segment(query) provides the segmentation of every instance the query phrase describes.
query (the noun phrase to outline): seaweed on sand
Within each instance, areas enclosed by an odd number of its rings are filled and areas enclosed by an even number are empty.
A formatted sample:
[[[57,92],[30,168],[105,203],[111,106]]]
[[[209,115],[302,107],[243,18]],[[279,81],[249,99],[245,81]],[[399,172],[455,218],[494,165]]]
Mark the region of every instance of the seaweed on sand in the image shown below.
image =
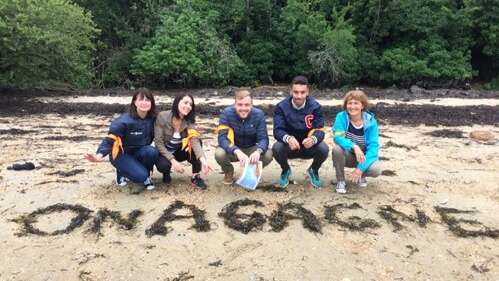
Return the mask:
[[[38,209],[34,211],[27,215],[21,216],[17,218],[12,220],[13,221],[18,223],[22,225],[22,230],[16,236],[25,236],[31,234],[42,236],[54,236],[62,234],[67,234],[71,232],[75,229],[79,227],[88,219],[90,214],[92,211],[89,209],[80,205],[72,205],[63,203],[59,203],[47,207]],[[71,211],[77,214],[72,218],[70,223],[66,228],[58,230],[51,232],[46,232],[35,227],[34,225],[37,221],[37,218],[43,215],[62,212],[63,211]]]
[[[269,219],[269,221],[273,231],[278,232],[282,231],[285,227],[289,224],[288,221],[294,219],[301,219],[305,228],[313,232],[321,233],[321,225],[319,219],[310,211],[306,209],[301,205],[293,202],[290,202],[283,205],[279,204],[278,210],[273,211]],[[289,211],[294,211],[295,214],[289,214]]]
[[[237,214],[237,212],[241,206],[249,206],[262,207],[265,205],[261,202],[256,200],[251,200],[246,198],[244,199],[238,200],[230,203],[226,205],[218,215],[224,219],[224,223],[229,227],[233,229],[241,232],[245,234],[256,228],[260,228],[266,221],[266,216],[258,212],[254,212],[250,214]]]
[[[101,229],[102,224],[105,222],[108,217],[110,218],[122,228],[122,229],[129,230],[133,229],[136,225],[138,221],[137,218],[144,213],[140,210],[136,209],[129,213],[127,219],[123,218],[120,212],[116,211],[111,211],[106,208],[99,210],[94,218],[91,226],[88,232],[97,234],[98,236],[102,236]]]
[[[192,227],[199,232],[206,232],[210,230],[210,223],[205,218],[205,211],[200,209],[194,205],[186,204],[181,201],[177,200],[168,207],[168,208],[164,210],[160,218],[153,223],[145,232],[148,237],[152,237],[154,235],[160,235],[164,236],[168,233],[168,229],[164,226],[166,222],[171,222],[178,219],[186,219],[193,218],[195,222]],[[192,215],[175,215],[176,210],[186,208],[191,211]]]
[[[428,224],[431,220],[422,210],[416,209],[416,217],[403,213],[393,208],[393,206],[387,205],[383,205],[378,207],[378,211],[377,212],[382,218],[391,223],[394,228],[394,232],[400,231],[403,227],[399,220],[400,217],[403,220],[413,222],[417,222],[419,226],[424,227]]]
[[[442,138],[465,138],[464,133],[463,131],[459,130],[446,129],[442,129],[440,130],[436,130],[429,132],[423,134],[425,135]]]
[[[499,230],[491,228],[486,226],[481,222],[474,220],[453,217],[451,214],[471,214],[476,213],[475,211],[465,210],[461,210],[453,208],[449,208],[437,206],[435,206],[436,213],[439,213],[443,222],[448,225],[450,231],[454,234],[459,237],[488,237],[496,239],[499,237]],[[474,226],[481,226],[483,229],[475,230],[468,230],[462,227],[461,224],[466,224]]]
[[[329,223],[333,224],[337,224],[348,229],[352,231],[363,231],[369,228],[378,228],[382,226],[379,223],[372,219],[363,219],[357,216],[351,216],[344,220],[340,219],[338,216],[342,209],[363,209],[358,203],[353,203],[349,205],[342,203],[339,204],[336,204],[332,206],[325,206],[325,218]]]

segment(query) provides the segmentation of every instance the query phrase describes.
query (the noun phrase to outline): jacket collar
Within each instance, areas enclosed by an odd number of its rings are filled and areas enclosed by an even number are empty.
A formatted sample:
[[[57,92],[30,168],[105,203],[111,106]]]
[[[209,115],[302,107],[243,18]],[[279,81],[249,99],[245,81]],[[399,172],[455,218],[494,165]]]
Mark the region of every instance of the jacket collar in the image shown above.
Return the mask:
[[[167,124],[173,129],[172,125],[173,113],[170,109],[168,112],[167,110],[166,118]],[[184,119],[183,119],[180,126],[180,133],[188,127],[188,122]]]

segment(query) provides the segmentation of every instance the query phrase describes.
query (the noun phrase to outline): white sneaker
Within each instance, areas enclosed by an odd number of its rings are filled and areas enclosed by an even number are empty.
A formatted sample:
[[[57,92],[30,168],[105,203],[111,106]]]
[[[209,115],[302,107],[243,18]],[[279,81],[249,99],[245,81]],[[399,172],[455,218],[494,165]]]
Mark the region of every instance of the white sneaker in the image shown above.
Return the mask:
[[[126,187],[129,181],[129,179],[125,177],[121,176],[123,177],[117,178],[116,183],[118,186],[122,187]]]
[[[368,185],[367,179],[364,177],[362,177],[359,182],[358,184],[359,188],[366,188]]]
[[[345,194],[346,192],[346,182],[344,181],[338,181],[336,185],[336,192],[338,193]]]
[[[144,182],[144,186],[146,189],[150,191],[155,189],[154,183],[152,181],[150,177],[148,177]]]

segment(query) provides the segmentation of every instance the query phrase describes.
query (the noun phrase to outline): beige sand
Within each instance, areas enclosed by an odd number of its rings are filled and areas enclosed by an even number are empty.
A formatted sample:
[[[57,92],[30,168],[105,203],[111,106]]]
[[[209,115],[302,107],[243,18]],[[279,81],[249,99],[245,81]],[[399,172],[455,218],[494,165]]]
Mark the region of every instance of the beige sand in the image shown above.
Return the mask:
[[[489,238],[459,238],[453,235],[432,208],[436,205],[478,211],[472,215],[461,215],[457,217],[479,220],[489,227],[499,229],[499,150],[497,146],[480,144],[468,139],[447,139],[430,137],[422,134],[440,128],[420,126],[411,128],[399,126],[381,126],[383,145],[389,141],[415,148],[411,150],[391,147],[382,148],[381,155],[390,159],[384,162],[385,169],[396,171],[397,176],[370,179],[369,187],[363,191],[350,184],[348,195],[339,195],[333,192],[334,174],[330,158],[320,171],[325,187],[315,191],[307,182],[303,171],[310,165],[307,161],[291,161],[296,183],[288,187],[288,192],[247,192],[239,188],[223,186],[220,171],[213,158],[216,140],[210,130],[204,135],[207,154],[216,171],[208,177],[209,189],[205,191],[194,190],[188,183],[187,175],[173,175],[174,184],[168,187],[160,183],[160,174],[155,172],[156,190],[132,196],[114,185],[114,171],[109,163],[93,164],[83,160],[83,153],[95,151],[100,141],[96,139],[85,142],[53,141],[42,139],[52,135],[101,137],[106,133],[109,119],[95,116],[43,116],[26,118],[0,118],[0,129],[16,128],[38,130],[42,132],[17,136],[1,136],[2,156],[0,160],[0,252],[2,256],[0,267],[0,280],[499,280],[499,241]],[[124,231],[108,223],[103,225],[103,237],[85,233],[90,224],[90,220],[69,234],[49,237],[31,235],[20,237],[15,235],[21,228],[17,223],[8,221],[19,216],[56,203],[80,204],[96,212],[100,207],[121,211],[124,216],[133,209],[142,209],[145,213],[134,230]],[[262,208],[245,207],[240,212],[258,211],[267,215],[277,208],[278,203],[299,202],[321,219],[322,234],[315,234],[303,228],[300,221],[293,221],[280,233],[273,232],[267,221],[262,229],[246,235],[228,228],[217,214],[227,203],[244,198],[258,199],[266,205]],[[193,220],[168,222],[169,234],[147,238],[145,231],[175,199],[206,209],[206,218],[211,222],[211,231],[204,233],[189,229]],[[324,205],[358,202],[366,210],[344,211],[341,218],[353,215],[374,219],[381,224],[381,228],[362,232],[352,232],[324,220]],[[398,232],[376,213],[377,207],[387,203],[408,214],[414,214],[417,207],[423,210],[434,221],[424,229],[411,222],[400,222],[406,227]],[[72,217],[72,213],[65,212],[41,217],[36,226],[46,231],[64,228]],[[5,168],[18,159],[32,160],[43,168],[32,171],[10,171]],[[263,176],[264,185],[275,182],[280,172],[278,165],[273,161]],[[46,174],[56,170],[86,169],[85,173],[66,178]],[[490,126],[455,127],[467,133],[475,129],[490,130],[499,135],[499,128]],[[216,119],[200,120],[201,127],[208,129],[215,126]],[[219,260],[219,266],[208,265]],[[478,229],[465,224],[466,229]]]

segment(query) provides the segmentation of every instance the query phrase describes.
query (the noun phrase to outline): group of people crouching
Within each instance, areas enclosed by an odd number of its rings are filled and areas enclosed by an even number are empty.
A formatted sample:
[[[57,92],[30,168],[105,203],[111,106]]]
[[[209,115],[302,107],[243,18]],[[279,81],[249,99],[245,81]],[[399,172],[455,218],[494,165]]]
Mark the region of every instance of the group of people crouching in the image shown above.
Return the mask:
[[[317,188],[323,186],[318,171],[329,155],[329,146],[323,142],[326,134],[324,116],[320,105],[314,98],[309,96],[309,86],[307,78],[303,76],[297,76],[292,81],[290,95],[275,106],[273,117],[273,134],[276,141],[270,150],[264,112],[253,106],[253,98],[250,92],[246,90],[236,91],[234,98],[234,104],[224,109],[220,116],[219,124],[215,131],[218,135],[218,145],[214,156],[224,173],[223,183],[229,185],[234,182],[234,168],[231,162],[238,162],[243,166],[248,162],[256,165],[261,160],[264,168],[275,158],[282,169],[278,183],[282,189],[288,186],[292,172],[287,159],[314,159],[306,172],[312,185]],[[207,186],[200,173],[206,175],[213,170],[203,150],[200,132],[196,128],[196,113],[194,99],[190,94],[184,93],[178,94],[174,99],[171,110],[157,113],[153,95],[147,89],[139,89],[134,93],[129,111],[112,121],[108,136],[103,139],[95,154],[86,154],[85,158],[92,162],[101,162],[108,155],[117,172],[117,185],[126,186],[128,181],[138,183],[149,191],[155,188],[150,176],[154,165],[163,175],[162,179],[164,183],[171,183],[171,170],[177,173],[184,173],[184,166],[181,162],[188,161],[192,166],[191,184],[196,187],[204,190]],[[366,94],[358,89],[347,93],[343,103],[343,110],[336,115],[332,131],[334,143],[332,155],[337,180],[336,193],[346,193],[345,167],[355,168],[351,174],[350,181],[362,188],[367,186],[366,177],[378,177],[381,173],[379,157],[378,126],[373,114],[367,111],[368,101]]]

